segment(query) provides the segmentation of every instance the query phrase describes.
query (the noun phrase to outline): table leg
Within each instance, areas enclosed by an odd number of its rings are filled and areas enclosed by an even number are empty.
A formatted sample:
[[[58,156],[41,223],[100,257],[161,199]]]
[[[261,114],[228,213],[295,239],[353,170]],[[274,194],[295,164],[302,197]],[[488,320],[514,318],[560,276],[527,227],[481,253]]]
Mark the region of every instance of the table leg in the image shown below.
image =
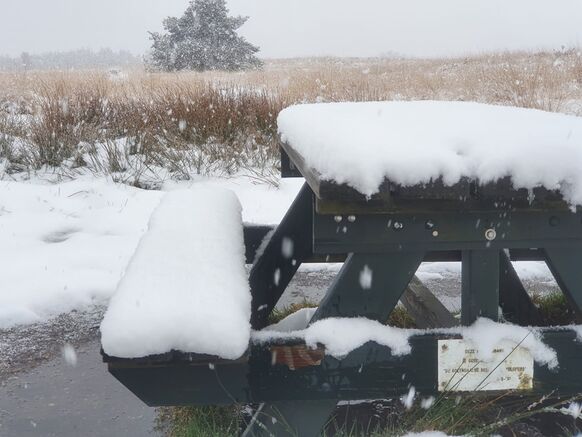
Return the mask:
[[[313,193],[306,183],[300,191],[292,205],[280,224],[274,231],[264,249],[253,265],[250,273],[249,280],[252,296],[252,307],[251,324],[253,329],[258,330],[267,326],[268,317],[302,262],[312,256],[312,229]]]
[[[319,306],[311,322],[332,317],[364,317],[385,323],[392,311],[423,260],[425,252],[400,252],[381,254],[350,254]]]
[[[500,283],[499,276],[500,267],[499,250],[468,250],[462,252],[462,285],[461,308],[461,323],[466,326],[473,324],[480,317],[486,317],[495,321],[498,321],[499,305],[499,287]]]
[[[300,437],[316,437],[320,435],[322,429],[335,409],[337,404],[336,400],[319,400],[317,401],[287,402],[280,402],[269,404],[265,403],[261,404],[255,413],[248,427],[243,433],[241,437],[285,437],[289,436]]]
[[[582,321],[582,248],[544,248],[547,265],[576,314],[578,321]]]
[[[504,317],[510,322],[524,326],[538,326],[542,321],[539,311],[532,301],[524,287],[513,266],[509,257],[505,252],[500,252],[500,291],[499,302],[503,312]]]

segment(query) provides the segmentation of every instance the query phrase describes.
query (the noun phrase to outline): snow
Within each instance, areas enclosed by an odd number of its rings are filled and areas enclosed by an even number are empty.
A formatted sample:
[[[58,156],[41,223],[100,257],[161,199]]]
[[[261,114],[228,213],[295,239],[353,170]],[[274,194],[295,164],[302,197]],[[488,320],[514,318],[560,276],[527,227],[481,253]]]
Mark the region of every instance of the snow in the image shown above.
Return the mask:
[[[582,403],[571,402],[567,408],[562,408],[563,415],[564,414],[569,415],[576,419],[580,418],[582,415]]]
[[[259,342],[266,342],[276,339],[290,339],[294,338],[303,339],[307,345],[314,348],[319,344],[324,345],[328,354],[337,358],[342,358],[359,347],[370,341],[389,347],[394,355],[407,355],[411,350],[408,340],[411,331],[382,325],[378,322],[364,318],[328,318],[316,322],[304,329],[290,331],[286,329],[269,330],[270,328],[253,333],[253,340]],[[286,328],[293,326],[298,326],[300,321],[308,314],[304,313],[282,325]]]
[[[493,351],[498,344],[504,340],[510,341],[517,346],[518,345],[530,351],[535,361],[541,364],[547,365],[550,368],[555,368],[558,364],[556,352],[552,349],[543,343],[538,332],[532,329],[505,323],[498,323],[486,318],[480,318],[470,327],[462,328],[462,334],[464,339],[472,343],[478,350],[478,357],[484,361],[491,361],[493,358]]]
[[[88,175],[72,181],[47,182],[39,177],[26,181],[0,181],[0,276],[2,283],[0,290],[0,329],[10,328],[19,325],[45,321],[60,314],[106,304],[113,294],[117,285],[147,226],[151,214],[165,192],[143,190]],[[200,178],[192,182],[169,182],[162,187],[166,192],[204,185],[223,187],[235,192],[243,204],[243,220],[248,223],[275,224],[281,220],[303,183],[300,179],[281,180],[279,188],[257,183],[246,177],[240,176],[229,179]]]
[[[0,328],[8,328],[15,325],[42,321],[52,316],[104,302],[110,297],[147,224],[150,214],[159,201],[161,194],[142,190],[101,180],[89,179],[51,185],[2,181],[0,187],[0,276],[2,283],[0,290]]]
[[[572,204],[582,204],[582,118],[530,109],[497,106],[468,102],[415,101],[411,102],[382,102],[311,104],[290,106],[280,113],[278,121],[280,137],[303,156],[307,165],[319,172],[324,179],[347,184],[368,196],[375,194],[385,179],[407,186],[426,183],[442,177],[445,184],[451,185],[466,177],[486,183],[510,176],[515,187],[531,189],[540,186],[561,191],[566,201]]]
[[[368,265],[365,265],[363,269],[360,272],[359,279],[359,283],[361,287],[363,290],[367,290],[371,289],[373,281],[373,272]]]
[[[241,205],[233,192],[221,188],[199,185],[186,190],[168,192],[150,218],[148,230],[141,240],[111,301],[101,326],[103,350],[111,356],[133,358],[165,353],[174,350],[219,356],[228,359],[236,359],[243,355],[250,341],[251,296],[246,274]]]
[[[542,342],[539,329],[522,327],[508,323],[498,323],[485,318],[480,318],[472,326],[429,330],[403,329],[386,326],[366,318],[332,318],[324,319],[304,328],[303,322],[308,314],[304,313],[290,316],[281,322],[285,329],[278,329],[277,325],[252,333],[253,341],[262,343],[280,339],[303,339],[308,346],[314,347],[318,344],[324,345],[328,354],[337,358],[341,358],[370,341],[391,348],[394,356],[407,355],[411,350],[409,339],[412,335],[421,335],[429,333],[453,335],[459,335],[478,349],[478,357],[484,361],[491,361],[494,350],[500,343],[506,341],[515,346],[519,346],[530,351],[535,361],[552,369],[558,365],[556,352]]]
[[[401,397],[401,402],[404,407],[408,410],[412,408],[416,395],[416,390],[414,386],[411,386],[408,393],[405,395]]]
[[[267,331],[291,332],[305,329],[308,325],[313,316],[318,308],[302,308],[286,317],[280,321],[264,329]]]
[[[62,356],[66,364],[74,368],[77,364],[78,360],[77,354],[75,349],[71,344],[67,343],[62,347]]]

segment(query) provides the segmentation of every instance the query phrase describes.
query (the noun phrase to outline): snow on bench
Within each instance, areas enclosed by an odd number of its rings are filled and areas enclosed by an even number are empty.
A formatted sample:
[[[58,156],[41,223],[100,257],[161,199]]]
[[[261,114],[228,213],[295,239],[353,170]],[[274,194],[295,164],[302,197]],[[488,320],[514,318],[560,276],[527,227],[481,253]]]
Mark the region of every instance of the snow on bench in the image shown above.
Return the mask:
[[[347,184],[368,196],[375,194],[384,180],[406,186],[428,183],[442,177],[445,184],[452,185],[464,177],[486,183],[510,176],[514,187],[530,189],[541,186],[551,190],[558,189],[570,204],[582,204],[582,118],[537,110],[462,102],[417,101],[407,102],[339,103],[298,105],[283,110],[278,117],[279,132],[283,141],[301,155],[307,165],[318,172],[323,179]]]
[[[111,301],[101,326],[103,351],[108,355],[121,358],[136,358],[165,353],[175,350],[217,356],[227,359],[237,359],[246,352],[250,339],[251,297],[245,267],[245,254],[240,204],[235,194],[229,190],[207,186],[197,186],[189,190],[172,191],[166,194],[150,219],[148,230],[142,239]]]

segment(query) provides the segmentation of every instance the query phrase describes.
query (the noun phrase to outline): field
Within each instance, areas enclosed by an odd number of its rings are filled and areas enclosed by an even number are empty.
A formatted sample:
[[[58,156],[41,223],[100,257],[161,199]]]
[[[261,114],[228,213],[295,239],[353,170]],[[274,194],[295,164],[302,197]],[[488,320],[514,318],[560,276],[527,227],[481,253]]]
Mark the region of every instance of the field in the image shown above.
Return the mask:
[[[23,174],[42,169],[63,177],[71,177],[85,171],[113,175],[115,179],[139,186],[152,187],[167,179],[188,179],[197,174],[227,176],[243,171],[265,181],[276,183],[275,173],[278,162],[276,117],[281,109],[294,103],[381,100],[446,100],[475,101],[532,108],[582,115],[582,55],[577,49],[557,52],[510,53],[451,59],[362,59],[328,58],[267,61],[264,70],[239,73],[201,73],[151,74],[141,71],[89,71],[0,73],[0,158],[3,162],[0,169],[5,175]]]
[[[362,59],[330,58],[268,60],[262,70],[234,73],[149,73],[140,69],[126,70],[29,71],[18,73],[0,73],[0,180],[4,180],[0,217],[5,214],[3,257],[12,261],[4,264],[0,275],[7,284],[4,300],[33,291],[21,307],[39,312],[50,327],[55,315],[66,317],[97,303],[97,316],[90,321],[95,361],[100,346],[97,329],[104,304],[113,293],[123,268],[127,265],[160,193],[152,190],[140,190],[113,182],[155,190],[167,181],[188,181],[203,176],[236,191],[246,210],[248,222],[270,224],[278,222],[300,185],[280,180],[277,117],[281,109],[296,103],[385,100],[437,100],[470,101],[538,109],[582,116],[582,51],[573,49],[551,52],[485,54],[473,57],[438,59],[371,58]],[[475,395],[466,399],[444,396],[408,411],[398,399],[360,406],[341,405],[326,430],[332,435],[400,435],[405,432],[438,429],[451,433],[527,435],[537,432],[569,434],[580,429],[580,398],[563,399],[504,396],[492,398]],[[242,421],[250,419],[238,408],[171,408],[159,410],[160,427],[171,436],[235,435]],[[535,301],[553,324],[571,323],[562,295],[543,295]],[[35,338],[19,327],[4,332],[0,322],[0,334]],[[4,360],[10,372],[22,369],[0,353],[0,371]],[[390,323],[409,327],[409,316],[404,312]],[[50,340],[59,344],[66,336],[60,333]],[[44,334],[46,325],[37,324],[35,329]],[[43,284],[38,291],[32,278]],[[570,402],[575,411],[563,410]],[[83,296],[77,302],[66,296]]]

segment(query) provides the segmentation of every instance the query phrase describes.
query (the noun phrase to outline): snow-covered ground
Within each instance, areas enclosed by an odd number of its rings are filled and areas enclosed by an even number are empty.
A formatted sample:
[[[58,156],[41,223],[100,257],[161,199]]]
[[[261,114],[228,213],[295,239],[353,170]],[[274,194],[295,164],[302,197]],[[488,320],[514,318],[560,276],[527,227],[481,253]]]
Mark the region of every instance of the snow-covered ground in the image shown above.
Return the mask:
[[[106,305],[113,293],[146,227],[152,212],[161,199],[163,192],[144,190],[113,182],[109,179],[87,176],[68,182],[48,183],[41,179],[0,182],[0,276],[2,283],[0,290],[0,329],[38,322],[75,310],[84,310],[96,305]],[[202,181],[233,190],[243,205],[243,222],[260,224],[275,224],[280,221],[303,183],[302,179],[282,179],[279,188],[264,184],[257,184],[252,179],[242,176],[229,179],[206,179],[185,183],[167,182],[162,189],[167,191],[186,188]],[[338,264],[301,266],[307,279],[313,279],[314,296],[306,296],[304,287],[295,296],[293,288],[288,298],[300,301],[306,297],[316,301],[321,297],[326,280],[342,267]],[[459,278],[460,263],[426,263],[421,266],[419,277],[429,283],[436,283]],[[515,264],[521,279],[554,282],[544,263],[520,262]],[[451,310],[459,310],[456,290],[445,290],[439,297]],[[322,287],[317,286],[319,276],[323,277]]]
[[[96,304],[105,304],[112,295],[146,227],[151,214],[163,194],[158,191],[147,191],[116,183],[106,179],[87,176],[68,182],[49,184],[40,179],[25,181],[0,181],[0,328],[9,328],[17,325],[44,321],[54,316],[74,310],[82,310]],[[209,180],[214,184],[234,190],[243,205],[243,220],[247,222],[273,224],[279,222],[302,184],[298,179],[283,180],[279,189],[263,184],[255,184],[248,177]],[[164,191],[184,188],[196,182],[165,184]]]

